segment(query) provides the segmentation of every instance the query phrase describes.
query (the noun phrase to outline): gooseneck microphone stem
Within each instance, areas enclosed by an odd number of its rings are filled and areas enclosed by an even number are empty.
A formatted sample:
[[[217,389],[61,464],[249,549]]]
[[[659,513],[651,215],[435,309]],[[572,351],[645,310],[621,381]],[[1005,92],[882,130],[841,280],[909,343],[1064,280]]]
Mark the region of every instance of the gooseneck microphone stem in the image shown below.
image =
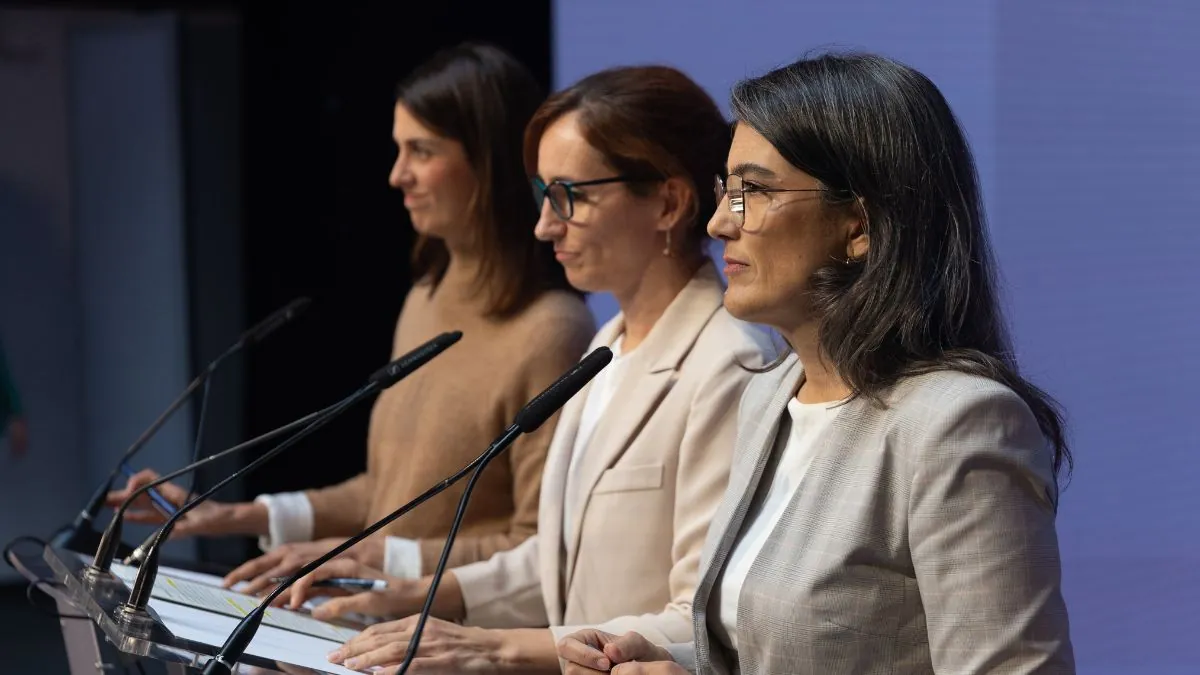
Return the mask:
[[[139,452],[179,408],[183,406],[199,386],[204,383],[211,374],[233,350],[230,350],[218,358],[189,384],[184,390],[160,415],[125,452],[107,477],[100,483],[82,511],[78,515],[70,527],[76,531],[90,525],[102,507],[120,470],[120,465],[126,462]]]
[[[483,471],[491,461],[501,453],[508,445],[491,447],[481,459],[476,470],[472,474],[461,497],[447,537],[447,543],[444,547],[432,577],[430,587],[407,650],[405,658],[399,667],[396,675],[405,675],[417,655],[423,630],[432,612],[433,603],[449,560],[451,549],[450,543],[455,540],[465,515],[469,499]]]
[[[401,672],[406,670],[414,657],[421,630],[429,615],[438,584],[447,564],[449,553],[465,513],[469,497],[483,469],[497,456],[505,450],[522,434],[534,431],[600,372],[612,360],[612,351],[601,346],[586,357],[570,371],[532,400],[517,414],[513,423],[481,455],[454,474],[323,555],[305,565],[285,579],[239,622],[220,650],[205,666],[202,675],[232,675],[238,661],[251,642],[262,621],[267,608],[300,578],[304,577],[460,480],[468,473],[474,472],[462,497],[440,558],[433,584],[429,592]]]
[[[121,610],[127,615],[143,613],[149,601],[157,573],[159,552],[178,520],[232,481],[255,470],[280,453],[334,419],[351,406],[394,385],[427,363],[461,339],[463,333],[455,331],[442,334],[377,370],[363,387],[321,414],[296,434],[224,479],[202,494],[186,503],[171,516],[158,531],[153,542],[147,550],[129,598]],[[120,517],[135,497],[136,493],[124,501],[110,528],[119,532]],[[144,486],[141,491],[149,490],[149,486]],[[111,565],[111,551],[107,559]],[[97,565],[101,562],[98,554]]]
[[[189,399],[198,387],[206,382],[226,360],[246,347],[264,339],[278,328],[287,323],[303,312],[312,301],[303,297],[294,300],[286,306],[276,311],[245,332],[223,353],[210,362],[188,385],[184,390],[159,416],[122,455],[109,474],[99,485],[82,510],[68,527],[56,537],[57,544],[65,548],[74,549],[81,532],[91,529],[91,524],[103,506],[122,465],[136,455]]]
[[[492,443],[486,451],[450,477],[444,480],[336,547],[302,567],[278,585],[252,610],[237,625],[218,654],[211,659],[203,671],[204,675],[229,674],[254,637],[266,611],[277,598],[297,581],[377,532],[391,523],[455,484],[474,469],[476,477],[480,468],[505,449],[522,433],[515,423]]]
[[[294,435],[219,482],[205,492],[186,503],[159,528],[140,568],[127,604],[130,609],[143,610],[147,606],[157,574],[158,561],[162,544],[167,540],[177,521],[197,506],[234,480],[253,471],[337,417],[344,411],[367,396],[378,392],[377,385],[369,384],[334,406],[332,410],[316,419]]]
[[[111,566],[120,537],[122,521],[129,506],[142,494],[162,484],[228,456],[264,443],[310,423],[333,410],[342,402],[310,414],[295,421],[237,445],[204,458],[180,469],[170,472],[139,488],[126,499],[118,508],[104,533],[96,552],[92,567],[106,573]]]

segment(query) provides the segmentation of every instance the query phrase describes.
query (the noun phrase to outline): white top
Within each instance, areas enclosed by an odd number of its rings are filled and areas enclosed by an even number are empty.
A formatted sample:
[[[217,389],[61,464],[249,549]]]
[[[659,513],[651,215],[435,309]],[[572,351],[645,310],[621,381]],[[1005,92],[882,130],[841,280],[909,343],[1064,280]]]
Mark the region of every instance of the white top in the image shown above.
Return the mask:
[[[715,592],[720,622],[713,632],[730,648],[737,650],[737,615],[740,592],[751,566],[790,503],[819,447],[817,443],[820,435],[833,421],[841,409],[840,402],[830,403],[802,404],[794,398],[787,403],[792,425],[785,447],[778,456],[768,492],[757,497],[739,538],[728,558]]]
[[[569,551],[574,533],[573,528],[578,509],[582,507],[582,502],[575,498],[581,488],[578,484],[578,469],[582,458],[585,454],[596,429],[616,390],[624,374],[627,362],[622,352],[623,334],[609,346],[613,353],[613,360],[593,378],[584,406],[575,438],[568,470],[564,499],[563,535],[564,547]]]

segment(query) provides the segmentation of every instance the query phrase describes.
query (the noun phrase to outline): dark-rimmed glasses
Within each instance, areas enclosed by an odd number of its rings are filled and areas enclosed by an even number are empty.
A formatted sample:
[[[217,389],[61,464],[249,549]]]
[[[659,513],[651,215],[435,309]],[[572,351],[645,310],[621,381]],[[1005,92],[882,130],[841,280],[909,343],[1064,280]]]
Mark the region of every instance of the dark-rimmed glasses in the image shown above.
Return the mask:
[[[718,206],[727,195],[729,199],[729,212],[736,214],[739,228],[744,227],[745,223],[745,195],[756,193],[816,192],[828,192],[827,188],[808,188],[804,189],[784,188],[772,188],[753,184],[745,185],[742,176],[732,174],[726,178],[719,175],[715,176],[714,190]]]
[[[641,182],[654,179],[623,175],[605,178],[582,181],[555,180],[547,184],[539,176],[532,179],[533,192],[535,201],[540,212],[546,199],[549,199],[554,213],[563,220],[569,220],[573,217],[574,211],[575,188],[597,185],[624,182]]]

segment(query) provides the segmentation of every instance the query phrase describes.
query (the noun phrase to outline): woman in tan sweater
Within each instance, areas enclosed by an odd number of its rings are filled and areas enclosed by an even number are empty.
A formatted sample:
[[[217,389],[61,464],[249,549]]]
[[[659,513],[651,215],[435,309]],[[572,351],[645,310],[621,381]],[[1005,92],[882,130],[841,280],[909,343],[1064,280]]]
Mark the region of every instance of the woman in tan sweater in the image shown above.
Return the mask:
[[[441,53],[415,71],[398,88],[392,132],[399,151],[388,182],[404,194],[404,203],[418,236],[413,256],[415,280],[395,329],[393,356],[399,356],[443,331],[462,330],[462,342],[378,397],[370,419],[367,471],[339,485],[302,492],[266,495],[247,503],[207,503],[182,518],[174,532],[183,535],[258,535],[266,553],[230,573],[227,583],[251,579],[251,591],[268,586],[270,578],[293,571],[467,464],[507,427],[519,409],[578,360],[595,332],[592,318],[580,296],[570,288],[549,244],[536,241],[533,226],[538,217],[522,167],[521,132],[542,98],[534,79],[512,56],[492,47],[466,44]],[[532,434],[522,436],[499,462],[493,463],[480,479],[453,550],[451,562],[455,566],[481,560],[518,545],[536,531],[541,474],[556,419]],[[463,489],[460,483],[346,554],[400,577],[418,578],[435,565]],[[156,476],[146,470],[109,500],[114,504]],[[157,522],[161,519],[148,503],[128,513],[130,521]],[[163,495],[179,504],[187,497],[183,488],[166,484]]]

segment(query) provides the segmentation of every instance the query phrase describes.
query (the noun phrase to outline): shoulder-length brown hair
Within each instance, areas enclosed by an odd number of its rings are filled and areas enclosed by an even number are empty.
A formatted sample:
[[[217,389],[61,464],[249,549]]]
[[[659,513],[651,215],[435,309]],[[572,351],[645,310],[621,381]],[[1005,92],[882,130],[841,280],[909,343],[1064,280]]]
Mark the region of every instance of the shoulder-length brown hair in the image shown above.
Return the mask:
[[[395,100],[436,134],[461,142],[479,185],[471,204],[472,216],[482,227],[479,238],[483,258],[477,281],[489,300],[488,315],[504,316],[519,312],[546,290],[571,289],[561,266],[555,261],[552,247],[536,239],[533,232],[539,214],[522,167],[521,146],[524,127],[544,96],[530,72],[510,54],[492,45],[465,43],[439,52],[404,79],[397,87]],[[420,234],[414,247],[412,261],[413,279],[436,286],[442,281],[449,263],[449,252],[443,241]]]
[[[531,176],[537,173],[538,146],[547,127],[566,114],[579,111],[578,121],[586,141],[599,151],[616,171],[624,175],[687,179],[693,190],[693,217],[686,227],[685,251],[698,254],[707,240],[704,228],[717,206],[712,187],[715,175],[723,174],[731,139],[728,124],[713,99],[695,82],[679,70],[664,65],[618,67],[600,71],[549,97],[536,111],[526,130],[524,152],[525,169]],[[653,189],[653,183],[627,183],[634,194],[644,194]]]

